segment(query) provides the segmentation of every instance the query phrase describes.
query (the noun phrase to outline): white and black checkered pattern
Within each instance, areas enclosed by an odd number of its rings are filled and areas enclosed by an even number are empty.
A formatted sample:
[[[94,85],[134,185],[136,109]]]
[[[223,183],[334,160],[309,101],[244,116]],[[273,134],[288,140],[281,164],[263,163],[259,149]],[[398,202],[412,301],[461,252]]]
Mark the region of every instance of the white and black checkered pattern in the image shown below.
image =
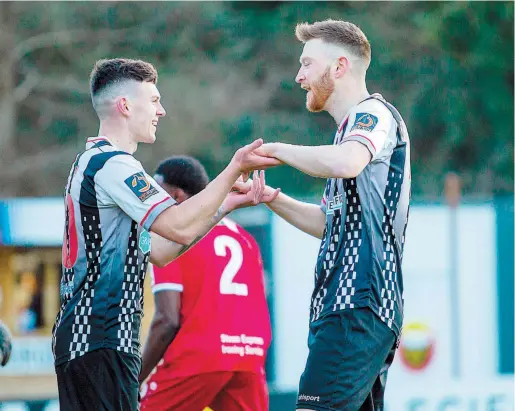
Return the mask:
[[[356,272],[355,267],[359,259],[359,251],[362,241],[361,235],[362,231],[362,218],[361,207],[355,179],[345,180],[345,192],[347,205],[345,225],[343,249],[342,264],[343,268],[340,273],[338,287],[336,294],[336,300],[333,309],[334,311],[343,309],[354,308],[354,304],[352,298],[356,293],[355,283],[356,277]]]
[[[403,257],[406,234],[407,224],[405,224],[404,229],[402,234],[401,243],[401,258]],[[406,218],[407,220],[409,219],[409,215],[410,209],[408,206]],[[410,194],[410,201],[411,199],[411,192]]]
[[[312,297],[311,304],[311,316],[312,322],[319,318],[323,307],[323,300],[327,293],[327,289],[325,286],[328,272],[326,262],[324,260],[322,273],[320,273],[317,266],[315,266],[315,283],[321,282],[321,285],[318,289],[317,293]],[[324,231],[319,253],[319,257],[324,254],[327,240],[326,233],[327,227],[326,225]]]
[[[324,306],[323,302],[328,292],[327,287],[327,283],[330,277],[330,273],[336,262],[338,254],[342,227],[342,208],[336,208],[329,213],[332,213],[330,229],[330,238],[327,237],[327,231],[324,232],[323,241],[320,250],[319,257],[324,256],[322,263],[322,278],[317,281],[322,282],[318,289],[318,292],[312,300],[312,321],[316,321],[320,316],[323,310]],[[333,199],[339,196],[338,183],[338,179],[330,179],[327,185],[325,198]],[[330,207],[329,203],[327,206]]]
[[[72,326],[72,338],[70,344],[70,360],[81,356],[88,352],[89,347],[88,338],[91,332],[91,325],[89,324],[95,293],[94,285],[97,281],[100,275],[100,256],[102,245],[102,239],[101,228],[98,210],[88,213],[84,207],[81,211],[87,261],[87,275],[78,301],[74,308],[74,322]]]
[[[318,265],[315,266],[315,282],[317,285],[317,292],[312,296],[311,303],[311,321],[315,321],[319,318],[323,308],[323,300],[327,294],[326,282],[329,271],[326,259],[325,258],[322,266],[322,270],[318,270]],[[328,227],[326,223],[324,230],[318,256],[318,260],[325,254],[327,258],[326,248],[327,242],[327,231]],[[331,180],[328,180],[324,192],[323,201],[326,202],[330,195],[332,184]],[[326,208],[327,204],[325,204]]]
[[[139,337],[142,313],[142,294],[144,271],[148,263],[150,247],[148,230],[157,216],[175,202],[161,189],[153,188],[151,198],[139,195],[130,178],[136,176],[147,177],[140,163],[128,153],[118,150],[102,137],[89,139],[85,150],[73,165],[65,195],[67,206],[73,206],[74,214],[70,220],[75,225],[69,230],[71,251],[63,247],[63,279],[61,285],[61,298],[64,303],[57,318],[54,333],[54,358],[56,367],[96,349],[110,349],[129,352],[139,355]],[[73,265],[73,279],[70,272],[64,269]],[[130,236],[132,247],[127,254]]]
[[[406,235],[407,224],[405,224],[402,236],[401,243],[401,252],[400,256],[402,260],[403,257],[404,249],[404,247]],[[403,290],[402,288],[400,297],[403,308],[404,306],[404,288]],[[407,219],[409,219],[409,214],[410,208],[408,207],[406,218]],[[411,192],[410,194],[410,199],[411,197]],[[402,328],[401,331],[402,333]]]
[[[59,326],[61,322],[62,317],[64,308],[72,296],[72,290],[66,287],[64,292],[62,292],[61,297],[61,303],[59,311],[56,318],[52,333],[52,349],[55,354],[56,335],[56,331]],[[66,267],[63,271],[63,275],[61,281],[61,283],[66,285],[73,284],[74,276],[74,268],[66,269]]]
[[[140,289],[139,288],[140,296],[140,301],[139,299],[140,308],[143,312],[144,306],[144,282],[146,277],[147,269],[150,258],[150,253],[147,253],[144,257],[141,266],[141,272],[139,285]]]
[[[384,267],[382,271],[385,286],[381,291],[381,306],[379,309],[379,314],[382,320],[391,328],[395,317],[395,304],[397,300],[395,286],[397,279],[397,264],[395,256],[393,224],[394,224],[396,210],[403,178],[402,174],[390,170],[384,197],[385,207],[385,213],[382,224],[384,250]]]
[[[116,349],[128,353],[136,353],[134,345],[134,340],[137,336],[133,335],[132,325],[134,321],[133,316],[137,309],[134,305],[140,301],[140,295],[141,291],[140,282],[140,273],[138,265],[138,223],[132,222],[126,256],[124,271],[124,280],[122,284],[122,296],[120,302],[120,314],[117,316],[120,323],[120,328],[118,331],[119,345]]]
[[[402,256],[408,215],[410,190],[409,137],[398,112],[383,100],[397,124],[398,128],[391,127],[387,137],[388,143],[356,178],[346,179],[328,179],[321,206],[326,215],[326,227],[315,271],[315,287],[312,300],[312,321],[339,310],[367,307],[371,308],[398,336],[402,323],[403,311]],[[339,128],[334,139],[334,144],[341,144],[348,125],[344,122]]]
[[[318,290],[316,294],[312,299],[311,309],[312,321],[316,321],[319,318],[323,308],[323,300],[324,298],[327,294],[327,288],[322,285]],[[327,277],[325,277],[323,281],[324,281],[324,285]]]

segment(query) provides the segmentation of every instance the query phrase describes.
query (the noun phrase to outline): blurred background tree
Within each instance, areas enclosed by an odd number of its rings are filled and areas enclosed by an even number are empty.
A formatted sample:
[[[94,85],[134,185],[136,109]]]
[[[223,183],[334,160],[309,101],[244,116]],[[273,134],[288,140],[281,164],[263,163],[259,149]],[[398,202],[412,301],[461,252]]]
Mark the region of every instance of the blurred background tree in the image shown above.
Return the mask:
[[[296,23],[330,18],[352,20],[364,30],[372,45],[373,60],[368,75],[370,92],[380,92],[399,109],[408,125],[412,141],[413,195],[433,198],[441,195],[445,173],[452,170],[462,175],[466,195],[485,196],[513,192],[514,82],[513,2],[142,2],[79,3],[75,2],[1,2],[0,13],[0,196],[60,196],[74,155],[84,147],[85,137],[98,134],[98,123],[89,101],[88,75],[96,59],[120,56],[147,59],[160,70],[159,87],[168,113],[159,126],[157,143],[152,146],[141,146],[136,154],[150,173],[165,154],[188,153],[204,161],[212,178],[223,168],[237,148],[255,138],[309,145],[331,143],[336,126],[328,114],[309,114],[305,109],[305,94],[294,82],[302,46],[293,35]],[[308,177],[287,166],[269,171],[268,182],[293,195],[320,196],[324,181]]]

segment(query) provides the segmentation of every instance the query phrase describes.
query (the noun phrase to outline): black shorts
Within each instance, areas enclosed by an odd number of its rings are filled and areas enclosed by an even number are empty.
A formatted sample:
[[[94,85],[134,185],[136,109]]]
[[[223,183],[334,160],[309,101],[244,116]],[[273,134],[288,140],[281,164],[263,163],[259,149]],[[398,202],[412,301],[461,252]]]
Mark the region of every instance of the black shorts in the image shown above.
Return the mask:
[[[308,341],[309,353],[305,369],[300,380],[297,404],[297,409],[351,411],[382,411],[387,372],[394,358],[396,343],[396,337],[393,331],[387,327],[373,311],[367,308],[356,308],[341,311],[327,316],[311,324]]]
[[[58,386],[60,411],[89,411],[93,410],[126,411],[139,410],[139,401],[138,394],[139,386],[138,379],[141,366],[141,361],[139,357],[131,354],[127,354],[110,349],[100,349],[86,354],[56,367]]]

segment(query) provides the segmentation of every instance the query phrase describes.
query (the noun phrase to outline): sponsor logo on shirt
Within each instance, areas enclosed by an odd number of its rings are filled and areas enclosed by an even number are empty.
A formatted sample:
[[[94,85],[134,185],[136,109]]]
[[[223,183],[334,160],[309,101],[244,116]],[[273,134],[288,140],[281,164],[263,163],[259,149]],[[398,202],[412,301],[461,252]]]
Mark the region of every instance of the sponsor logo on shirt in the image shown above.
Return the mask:
[[[367,113],[357,113],[355,122],[350,131],[354,130],[371,131],[374,129],[378,122],[378,118],[375,116],[371,114]]]
[[[158,190],[150,184],[143,172],[138,172],[131,176],[126,179],[125,183],[138,198],[143,202],[153,195],[158,193]]]
[[[299,394],[298,400],[301,401],[318,402],[320,401],[320,397],[318,396],[314,396],[303,394]]]
[[[333,214],[335,210],[340,209],[342,208],[343,202],[343,196],[340,194],[327,202],[327,214]]]
[[[238,355],[242,357],[247,356],[258,356],[263,357],[265,353],[264,340],[262,337],[254,336],[248,336],[244,334],[238,335],[221,334],[220,337],[222,354],[233,355]]]

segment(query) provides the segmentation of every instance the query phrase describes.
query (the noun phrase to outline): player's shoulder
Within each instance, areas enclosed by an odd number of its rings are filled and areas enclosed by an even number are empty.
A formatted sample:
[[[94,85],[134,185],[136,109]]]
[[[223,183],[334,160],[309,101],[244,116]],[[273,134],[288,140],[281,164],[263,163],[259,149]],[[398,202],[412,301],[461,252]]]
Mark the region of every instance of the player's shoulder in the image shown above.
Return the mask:
[[[115,148],[112,148],[106,151],[95,153],[95,157],[102,166],[99,170],[99,175],[103,178],[107,177],[109,179],[125,176],[125,178],[131,177],[141,181],[141,184],[148,184],[145,170],[140,162],[130,154],[119,150]]]
[[[121,151],[114,147],[110,147],[110,148],[102,152],[98,153],[99,154],[105,153],[109,153],[107,156],[108,158],[106,162],[110,167],[127,166],[138,168],[138,169],[143,168],[142,165],[132,154]]]
[[[352,130],[366,131],[370,132],[377,128],[388,129],[395,121],[393,115],[389,109],[382,100],[382,96],[378,95],[381,99],[375,98],[369,98],[355,105],[350,111],[348,119],[350,127],[348,128],[347,133],[354,131]],[[380,127],[376,127],[379,123]]]
[[[391,111],[387,107],[385,103],[386,102],[381,95],[375,93],[376,98],[372,97],[365,100],[359,103],[352,108],[355,113],[366,112],[372,113],[378,115],[382,117],[393,118]]]

